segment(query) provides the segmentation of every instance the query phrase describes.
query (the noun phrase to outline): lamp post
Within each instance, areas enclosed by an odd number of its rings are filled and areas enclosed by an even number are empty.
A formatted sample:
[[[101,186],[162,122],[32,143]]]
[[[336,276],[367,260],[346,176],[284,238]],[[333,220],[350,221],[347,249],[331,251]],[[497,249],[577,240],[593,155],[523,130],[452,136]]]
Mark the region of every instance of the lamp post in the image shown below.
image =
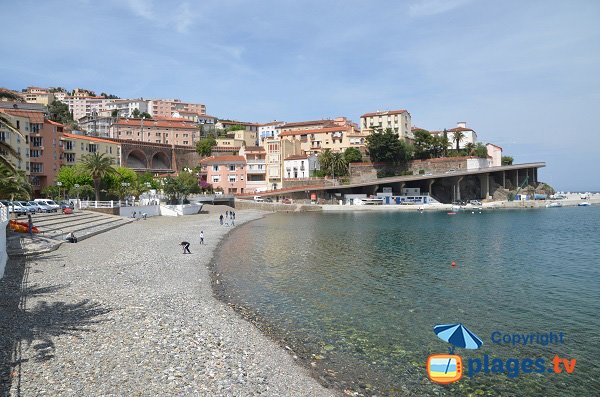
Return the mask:
[[[59,197],[63,197],[61,195],[61,190],[62,182],[58,181],[56,183],[57,187],[58,185],[59,193]]]
[[[123,195],[125,196],[127,194],[128,188],[130,185],[130,183],[126,182],[122,182],[121,185],[123,188]],[[128,199],[125,199],[125,203],[126,207],[128,205],[127,200]]]

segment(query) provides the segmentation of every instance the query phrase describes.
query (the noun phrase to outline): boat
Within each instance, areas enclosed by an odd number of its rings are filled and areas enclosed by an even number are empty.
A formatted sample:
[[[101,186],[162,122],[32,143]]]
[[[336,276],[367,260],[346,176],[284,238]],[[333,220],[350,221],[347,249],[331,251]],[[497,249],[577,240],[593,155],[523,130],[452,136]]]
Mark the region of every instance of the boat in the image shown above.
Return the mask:
[[[546,208],[551,208],[562,207],[562,204],[557,202],[554,202],[546,204]]]
[[[362,198],[361,200],[363,205],[382,205],[383,203],[383,198]]]
[[[588,202],[581,202],[576,205],[580,206],[590,206],[592,205]]]

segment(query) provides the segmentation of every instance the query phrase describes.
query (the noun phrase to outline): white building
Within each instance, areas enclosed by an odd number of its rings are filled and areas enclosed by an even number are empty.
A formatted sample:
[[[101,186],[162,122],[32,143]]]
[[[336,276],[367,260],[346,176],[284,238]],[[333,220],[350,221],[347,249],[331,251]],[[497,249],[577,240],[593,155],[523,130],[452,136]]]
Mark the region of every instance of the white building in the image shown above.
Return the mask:
[[[284,159],[283,170],[283,174],[284,179],[302,179],[311,177],[312,172],[318,169],[318,160],[316,155],[305,155],[295,155],[289,156]]]
[[[265,138],[266,139],[278,138],[280,130],[281,129],[277,128],[282,126],[286,123],[282,121],[278,121],[274,121],[269,123],[264,124],[260,124],[258,128],[260,143],[264,142]]]
[[[73,120],[77,120],[85,116],[91,116],[94,111],[98,114],[104,109],[115,100],[109,99],[102,97],[89,97],[82,96],[78,97],[70,96],[66,96],[63,102],[69,106],[69,110],[73,116]]]
[[[110,103],[107,103],[104,109],[112,115],[113,111],[117,110],[119,117],[131,117],[134,110],[136,109],[140,112],[144,112],[148,113],[149,106],[148,105],[149,101],[141,99],[127,99],[123,100],[119,99],[120,100],[114,100]]]
[[[448,148],[452,149],[452,148],[456,149],[455,133],[462,133],[462,137],[459,141],[459,149],[464,149],[466,144],[470,143],[474,145],[477,141],[477,135],[475,131],[471,129],[466,127],[466,122],[457,122],[457,127],[450,129],[446,130],[449,143]]]

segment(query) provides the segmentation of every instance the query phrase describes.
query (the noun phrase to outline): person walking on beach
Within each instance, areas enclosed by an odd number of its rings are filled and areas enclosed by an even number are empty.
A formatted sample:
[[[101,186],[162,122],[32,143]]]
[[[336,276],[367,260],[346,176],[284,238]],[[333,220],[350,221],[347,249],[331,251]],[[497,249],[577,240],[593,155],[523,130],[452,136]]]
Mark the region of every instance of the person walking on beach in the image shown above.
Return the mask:
[[[191,254],[191,251],[189,249],[190,243],[185,241],[184,241],[179,244],[183,247],[183,254]]]
[[[230,218],[229,217],[229,211],[226,211],[225,216],[226,219]]]
[[[232,217],[234,218],[231,218],[235,220],[235,212],[232,212]]]
[[[202,230],[200,233],[200,244],[203,245],[204,243],[204,234]]]
[[[223,214],[221,214],[220,217],[220,224],[223,225]]]

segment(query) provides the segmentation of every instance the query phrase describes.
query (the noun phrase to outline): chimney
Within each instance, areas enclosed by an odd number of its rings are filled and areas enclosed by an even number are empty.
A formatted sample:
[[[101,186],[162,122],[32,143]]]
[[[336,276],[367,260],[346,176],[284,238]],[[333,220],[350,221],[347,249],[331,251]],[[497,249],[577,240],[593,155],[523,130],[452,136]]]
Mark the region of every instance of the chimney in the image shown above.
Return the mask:
[[[462,128],[466,128],[466,125],[467,123],[463,121],[459,121],[458,123],[457,121],[457,127]]]

